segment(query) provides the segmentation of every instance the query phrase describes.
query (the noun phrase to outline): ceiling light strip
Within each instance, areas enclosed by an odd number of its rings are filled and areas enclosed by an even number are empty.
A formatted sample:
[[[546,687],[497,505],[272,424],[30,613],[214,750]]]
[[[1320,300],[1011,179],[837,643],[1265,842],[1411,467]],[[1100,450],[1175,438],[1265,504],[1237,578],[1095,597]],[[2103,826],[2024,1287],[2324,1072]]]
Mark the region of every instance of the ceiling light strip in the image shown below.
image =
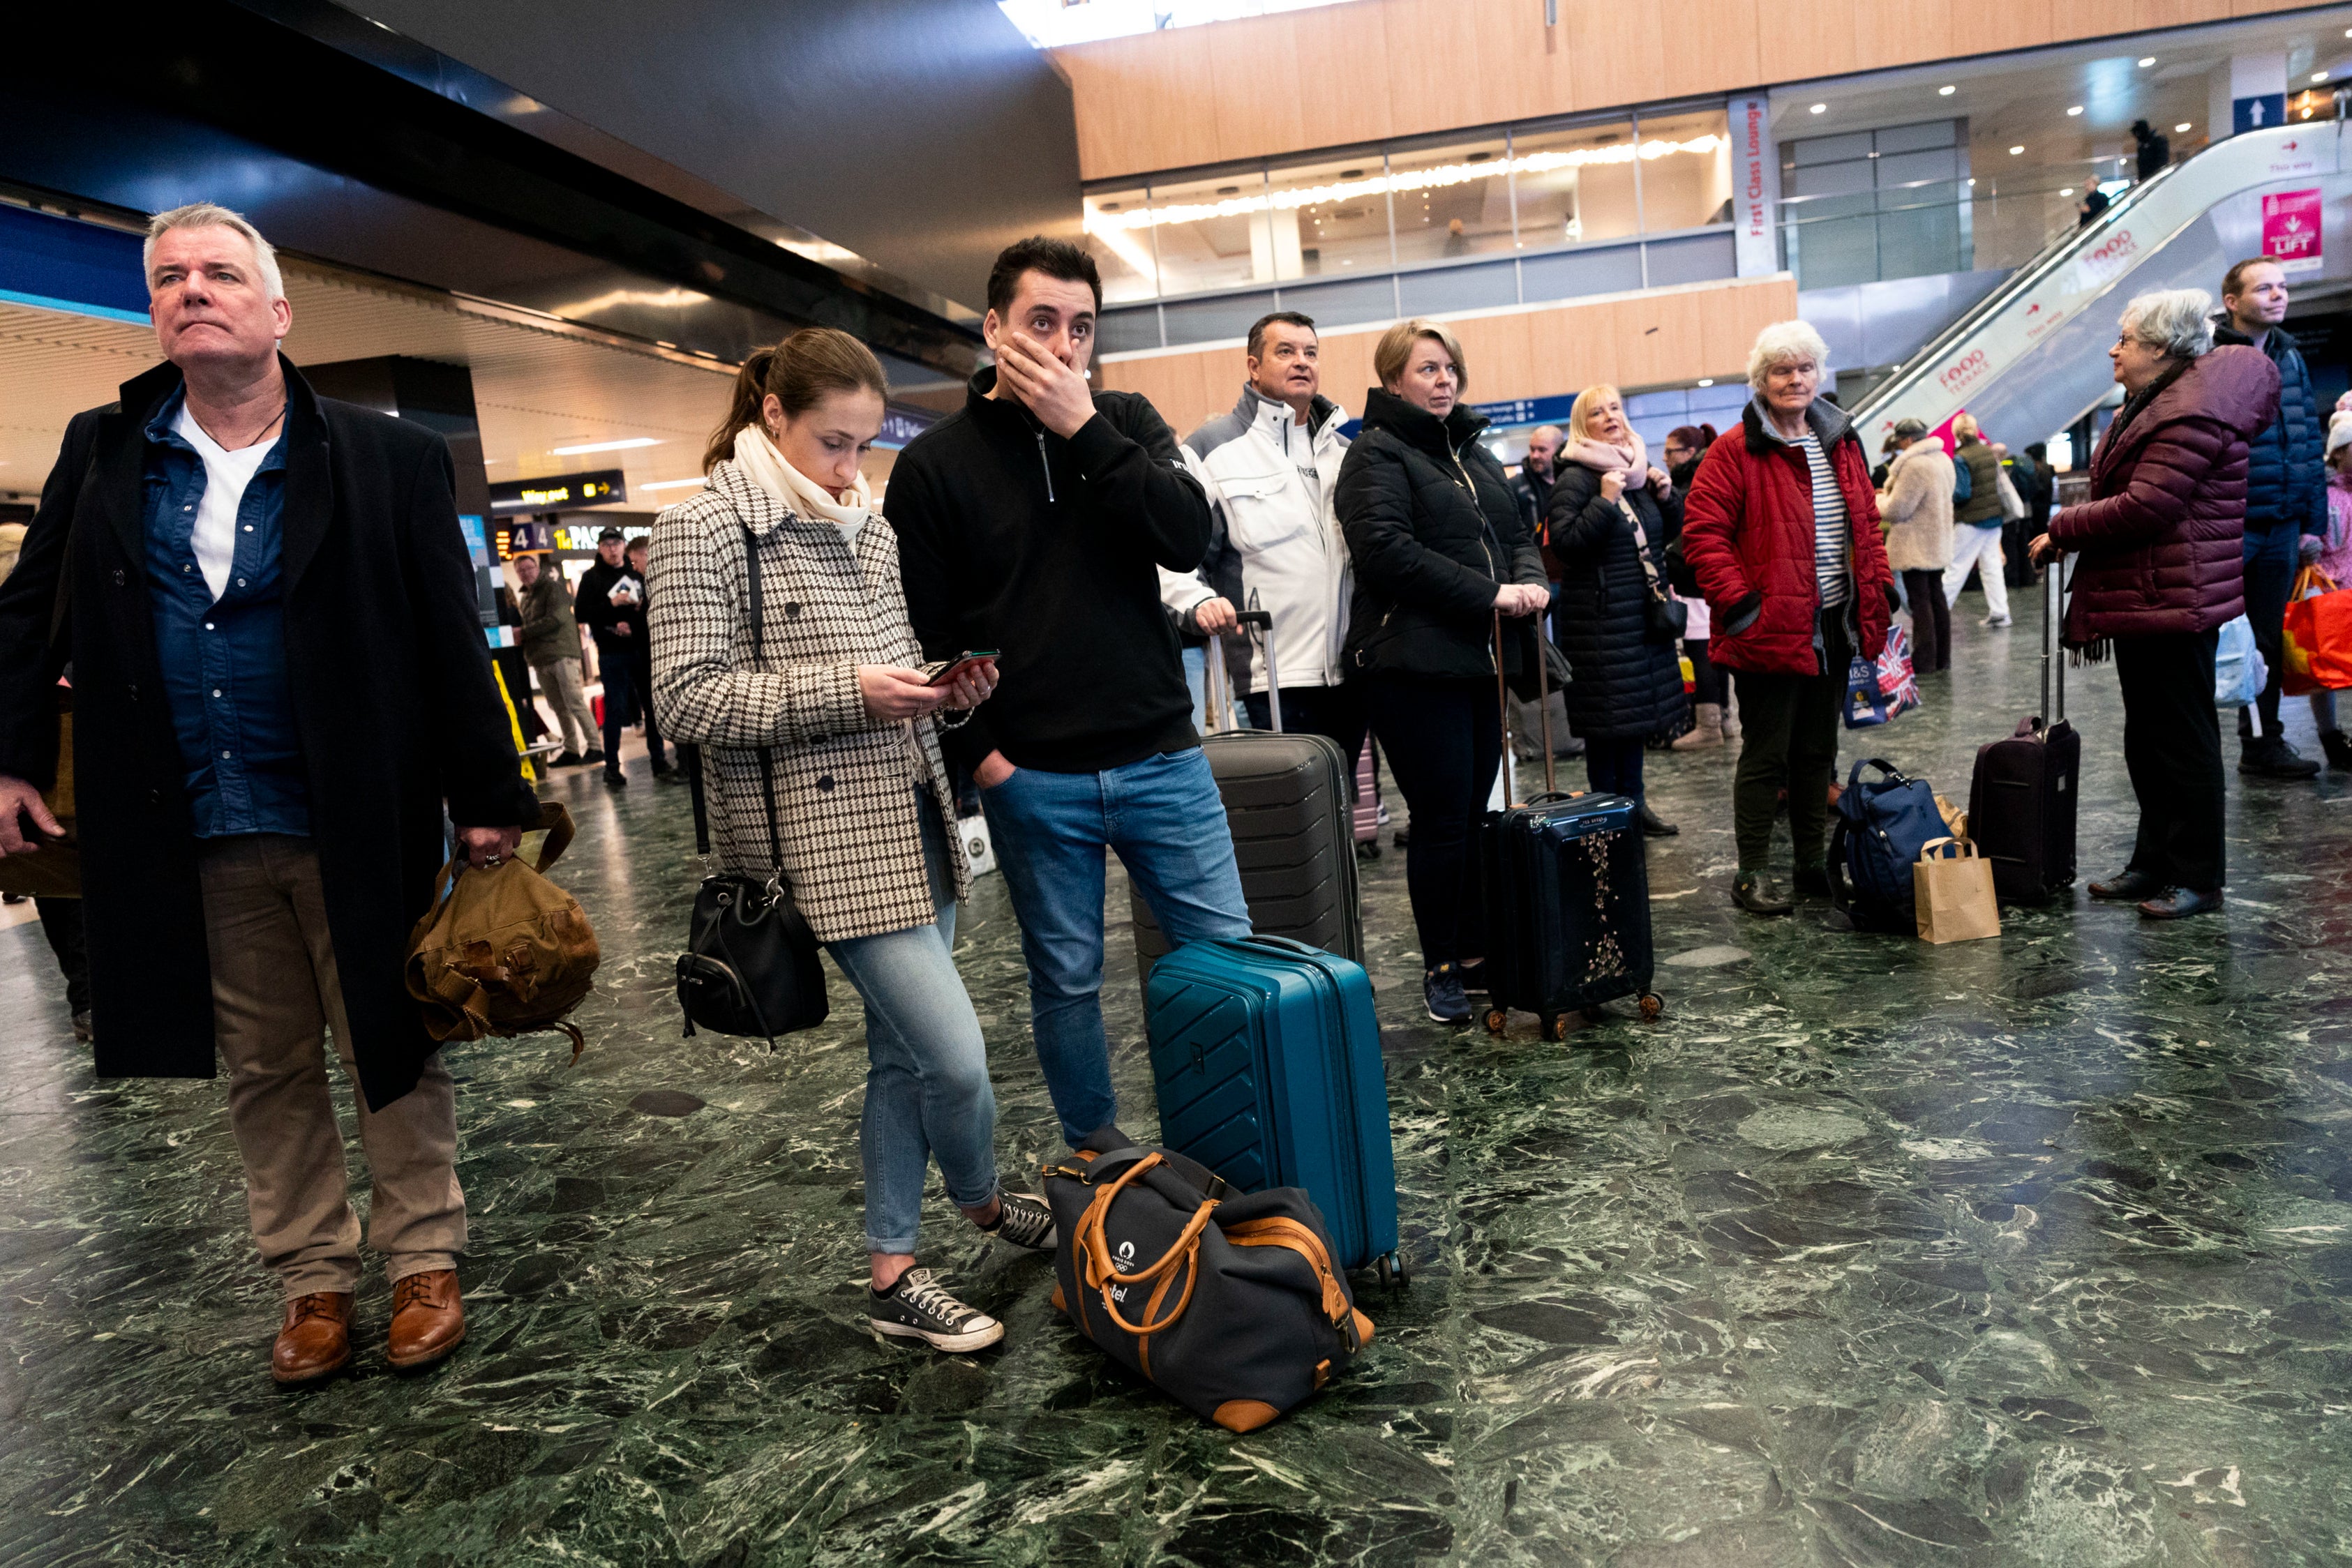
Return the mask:
[[[1130,212],[1105,213],[1088,200],[1085,215],[1086,232],[1106,237],[1119,231],[1330,204],[1388,193],[1449,187],[1514,172],[1540,173],[1567,168],[1628,163],[1677,154],[1708,155],[1729,146],[1728,138],[1710,133],[1686,141],[1654,139],[1638,143],[1538,152],[1475,163],[1462,162],[1202,204],[1158,204]]]

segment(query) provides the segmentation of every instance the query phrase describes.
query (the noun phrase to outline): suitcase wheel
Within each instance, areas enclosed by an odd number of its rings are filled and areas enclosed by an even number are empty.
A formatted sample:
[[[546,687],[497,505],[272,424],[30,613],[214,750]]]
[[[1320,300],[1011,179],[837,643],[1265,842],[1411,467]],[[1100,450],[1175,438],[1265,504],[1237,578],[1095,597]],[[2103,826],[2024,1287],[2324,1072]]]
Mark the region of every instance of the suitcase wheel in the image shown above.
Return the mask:
[[[1565,1014],[1547,1017],[1541,1019],[1541,1038],[1555,1041],[1566,1040],[1570,1030],[1568,1019]]]
[[[1485,1026],[1490,1033],[1498,1037],[1504,1034],[1507,1024],[1507,1014],[1503,1009],[1490,1009],[1485,1016]]]
[[[1391,1288],[1403,1285],[1408,1281],[1408,1269],[1401,1249],[1380,1256],[1375,1264],[1377,1277],[1383,1286]]]
[[[1663,998],[1656,992],[1643,992],[1639,998],[1640,1016],[1645,1022],[1654,1022],[1662,1016],[1664,1009]]]

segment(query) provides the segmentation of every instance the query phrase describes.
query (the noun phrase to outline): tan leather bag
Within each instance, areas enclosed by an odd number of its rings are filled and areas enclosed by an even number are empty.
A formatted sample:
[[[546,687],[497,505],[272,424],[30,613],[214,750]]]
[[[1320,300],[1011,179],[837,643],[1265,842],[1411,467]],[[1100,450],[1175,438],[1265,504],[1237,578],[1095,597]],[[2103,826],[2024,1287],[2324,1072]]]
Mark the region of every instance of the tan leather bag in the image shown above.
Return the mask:
[[[584,1047],[584,1037],[567,1016],[589,994],[601,955],[594,932],[578,902],[542,875],[572,841],[575,831],[567,810],[560,802],[543,802],[539,826],[548,831],[535,867],[512,857],[494,867],[467,869],[463,854],[451,861],[436,883],[445,890],[414,931],[405,972],[407,989],[422,1005],[427,1030],[436,1040],[466,1040],[559,1029],[572,1039],[575,1062]]]
[[[73,723],[70,690],[60,688],[59,740],[55,785],[43,795],[44,803],[67,831],[57,840],[30,827],[29,820],[20,824],[39,847],[34,853],[0,857],[0,893],[44,898],[79,898],[82,894],[80,854],[77,828],[73,763]]]

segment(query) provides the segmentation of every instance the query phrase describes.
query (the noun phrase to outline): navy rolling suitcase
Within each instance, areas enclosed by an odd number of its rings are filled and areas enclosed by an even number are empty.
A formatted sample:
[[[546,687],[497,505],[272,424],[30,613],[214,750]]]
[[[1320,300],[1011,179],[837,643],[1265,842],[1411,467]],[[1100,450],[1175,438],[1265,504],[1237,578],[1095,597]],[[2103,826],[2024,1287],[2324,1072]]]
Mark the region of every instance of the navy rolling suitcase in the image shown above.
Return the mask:
[[[1969,798],[1968,831],[1991,866],[1997,899],[2002,904],[2040,904],[2072,885],[2076,877],[2076,800],[2082,747],[2080,733],[2064,718],[2063,668],[2057,643],[2063,606],[2063,560],[2048,569],[2042,678],[2042,715],[2021,720],[2011,737],[1981,746],[1977,753]]]
[[[1188,943],[1155,964],[1146,989],[1149,1043],[1160,1120],[1160,1141],[1245,1193],[1291,1186],[1305,1189],[1324,1217],[1344,1270],[1377,1264],[1383,1281],[1402,1280],[1392,1149],[1380,1036],[1370,981],[1360,964],[1288,938],[1262,936]]]
[[[1509,804],[1507,764],[1505,809],[1486,818],[1478,840],[1488,933],[1486,969],[1491,1000],[1484,1020],[1490,1033],[1502,1034],[1511,1009],[1537,1014],[1544,1039],[1565,1039],[1568,1013],[1636,995],[1644,1019],[1659,1018],[1664,1004],[1652,988],[1654,961],[1643,841],[1635,801],[1611,794],[1568,795],[1550,789],[1521,807]],[[1546,784],[1554,783],[1548,712],[1544,726]],[[1549,706],[1549,675],[1538,674],[1544,708]],[[1508,706],[1498,673],[1498,697]]]

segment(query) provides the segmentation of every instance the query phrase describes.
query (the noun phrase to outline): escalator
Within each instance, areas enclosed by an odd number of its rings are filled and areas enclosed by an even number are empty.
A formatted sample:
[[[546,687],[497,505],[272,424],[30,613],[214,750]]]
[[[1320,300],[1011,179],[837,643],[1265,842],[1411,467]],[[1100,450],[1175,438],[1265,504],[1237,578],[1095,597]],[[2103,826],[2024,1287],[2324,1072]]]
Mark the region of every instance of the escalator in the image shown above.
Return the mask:
[[[1916,417],[1938,433],[1961,411],[1971,413],[1991,438],[2020,446],[2063,430],[2099,402],[2113,384],[2108,354],[2122,306],[2134,296],[2156,289],[2195,287],[2218,296],[2221,278],[2233,261],[2265,254],[2265,199],[2315,192],[2336,239],[2316,269],[2291,270],[2290,284],[2302,289],[2352,278],[2352,235],[2343,225],[2352,196],[2352,171],[2340,172],[2340,121],[2247,132],[2210,146],[2136,186],[2087,227],[2062,235],[1908,361],[1855,407],[1856,423],[1874,453],[1898,420]],[[2307,200],[2273,203],[2268,223],[2275,233],[2293,224],[2307,228]]]

